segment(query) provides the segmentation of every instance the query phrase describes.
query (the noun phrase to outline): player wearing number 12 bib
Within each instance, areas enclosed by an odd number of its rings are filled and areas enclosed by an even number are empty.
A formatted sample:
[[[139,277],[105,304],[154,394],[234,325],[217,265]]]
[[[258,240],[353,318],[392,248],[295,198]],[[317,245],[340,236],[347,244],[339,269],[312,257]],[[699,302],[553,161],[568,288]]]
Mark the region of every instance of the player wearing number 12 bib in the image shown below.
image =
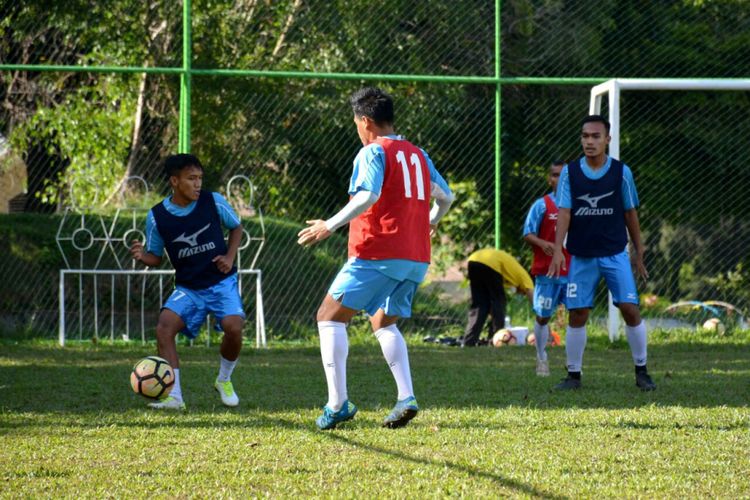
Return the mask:
[[[413,391],[406,344],[396,324],[399,317],[411,317],[412,298],[426,274],[430,259],[430,233],[453,202],[453,195],[426,152],[395,133],[393,127],[393,101],[384,91],[374,88],[363,88],[352,95],[350,100],[359,137],[363,145],[356,158],[349,186],[350,202],[329,220],[311,220],[308,227],[300,231],[298,243],[309,246],[328,237],[331,233],[349,222],[349,259],[336,276],[317,313],[322,358],[328,387],[328,401],[316,423],[320,429],[333,429],[338,423],[352,419],[358,409],[347,399],[346,366],[348,351],[346,324],[359,311],[364,310],[370,317],[371,326],[394,377],[398,390],[397,403],[382,425],[391,428],[405,426],[419,411]],[[431,197],[437,201],[430,207]]]

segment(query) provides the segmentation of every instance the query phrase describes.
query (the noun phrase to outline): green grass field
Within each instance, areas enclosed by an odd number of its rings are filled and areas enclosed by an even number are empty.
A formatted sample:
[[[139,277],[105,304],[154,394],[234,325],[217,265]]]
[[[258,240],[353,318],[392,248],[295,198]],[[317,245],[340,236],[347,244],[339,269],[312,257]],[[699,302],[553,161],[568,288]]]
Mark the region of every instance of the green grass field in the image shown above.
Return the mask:
[[[688,332],[676,338],[657,332],[650,348],[650,366],[659,390],[643,394],[635,388],[627,344],[591,337],[585,359],[584,388],[576,393],[555,393],[550,388],[563,374],[564,348],[551,349],[552,378],[542,380],[534,375],[532,347],[478,348],[471,350],[416,343],[410,345],[415,387],[423,411],[406,429],[382,429],[379,422],[395,401],[395,386],[374,339],[354,339],[349,358],[349,394],[361,410],[355,419],[334,431],[319,432],[313,422],[327,394],[317,344],[274,344],[267,350],[246,349],[233,378],[242,403],[235,410],[222,407],[211,386],[218,367],[218,348],[181,347],[183,388],[189,410],[183,414],[153,412],[129,388],[128,375],[136,359],[154,352],[154,346],[82,344],[60,348],[50,343],[0,343],[0,497],[215,497],[282,496],[369,497],[666,497],[746,497],[750,495],[750,349],[747,335],[713,339]]]

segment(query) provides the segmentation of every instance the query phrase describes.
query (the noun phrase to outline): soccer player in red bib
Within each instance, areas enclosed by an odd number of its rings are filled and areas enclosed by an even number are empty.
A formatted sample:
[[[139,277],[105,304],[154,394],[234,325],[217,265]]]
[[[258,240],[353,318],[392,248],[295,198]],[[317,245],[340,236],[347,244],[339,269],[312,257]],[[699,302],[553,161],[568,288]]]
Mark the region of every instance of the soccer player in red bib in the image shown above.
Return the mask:
[[[363,146],[356,157],[349,187],[350,202],[329,220],[310,220],[307,227],[299,232],[299,245],[312,245],[327,238],[339,228],[349,223],[349,258],[334,280],[317,313],[321,353],[328,389],[328,401],[315,424],[322,430],[335,428],[338,423],[352,419],[358,410],[348,399],[346,376],[348,345],[346,325],[361,309],[369,315],[372,328],[396,382],[398,392],[396,405],[383,422],[383,426],[393,428],[405,426],[420,411],[413,390],[406,344],[396,324],[399,317],[410,317],[413,296],[425,276],[430,260],[430,233],[453,202],[453,195],[426,152],[395,133],[392,98],[380,89],[368,87],[355,92],[350,99],[357,131]],[[430,208],[430,198],[435,198],[435,204]]]
[[[552,192],[541,198],[537,199],[530,209],[524,227],[524,240],[533,247],[533,260],[531,273],[534,278],[534,290],[533,307],[536,317],[534,328],[537,355],[536,374],[543,377],[549,376],[549,365],[546,350],[546,345],[550,335],[548,323],[559,304],[563,302],[567,285],[567,272],[570,262],[570,256],[564,248],[566,265],[558,277],[547,277],[548,269],[552,259],[558,214],[555,195],[560,174],[565,164],[561,161],[554,161],[550,166],[547,180]]]

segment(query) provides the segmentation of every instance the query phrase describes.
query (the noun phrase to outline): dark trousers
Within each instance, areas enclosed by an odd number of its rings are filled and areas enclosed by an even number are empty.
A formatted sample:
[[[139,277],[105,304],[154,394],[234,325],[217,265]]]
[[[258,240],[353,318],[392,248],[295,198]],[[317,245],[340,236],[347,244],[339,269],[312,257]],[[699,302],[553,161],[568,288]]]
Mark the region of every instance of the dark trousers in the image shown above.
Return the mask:
[[[501,275],[490,267],[478,262],[469,261],[468,266],[468,278],[470,283],[471,297],[471,303],[468,315],[468,322],[462,340],[462,345],[476,345],[480,339],[481,333],[489,313],[492,318],[489,337],[505,326],[506,298],[503,285],[503,279]]]

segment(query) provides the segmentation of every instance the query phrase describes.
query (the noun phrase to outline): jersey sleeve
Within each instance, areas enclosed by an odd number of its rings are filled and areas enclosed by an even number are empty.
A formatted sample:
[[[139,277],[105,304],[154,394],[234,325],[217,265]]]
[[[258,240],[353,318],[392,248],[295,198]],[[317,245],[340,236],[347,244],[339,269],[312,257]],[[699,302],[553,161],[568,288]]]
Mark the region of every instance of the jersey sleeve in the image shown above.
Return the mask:
[[[381,192],[384,179],[386,161],[384,149],[378,144],[371,144],[361,149],[354,161],[353,171],[348,192],[353,195],[362,190],[371,192],[379,196]]]
[[[223,226],[231,231],[240,225],[240,218],[225,198],[220,193],[214,192],[212,193],[221,221]]]
[[[546,206],[543,199],[541,198],[535,201],[528,212],[523,229],[523,236],[530,234],[538,234],[543,216],[546,211]]]
[[[568,171],[568,167],[567,165],[563,167],[561,172],[556,195],[557,204],[558,208],[568,209],[572,208],[572,204]]]
[[[630,210],[639,206],[639,201],[637,191],[631,170],[627,165],[623,165],[623,174],[622,191],[623,207],[625,211]]]
[[[427,163],[430,177],[431,187],[431,192],[433,197],[441,199],[448,199],[452,201],[454,198],[452,193],[448,184],[435,167],[433,162],[428,154],[421,147],[420,149]]]
[[[164,251],[164,242],[158,230],[153,212],[151,209],[148,213],[146,220],[146,252],[161,257]]]

